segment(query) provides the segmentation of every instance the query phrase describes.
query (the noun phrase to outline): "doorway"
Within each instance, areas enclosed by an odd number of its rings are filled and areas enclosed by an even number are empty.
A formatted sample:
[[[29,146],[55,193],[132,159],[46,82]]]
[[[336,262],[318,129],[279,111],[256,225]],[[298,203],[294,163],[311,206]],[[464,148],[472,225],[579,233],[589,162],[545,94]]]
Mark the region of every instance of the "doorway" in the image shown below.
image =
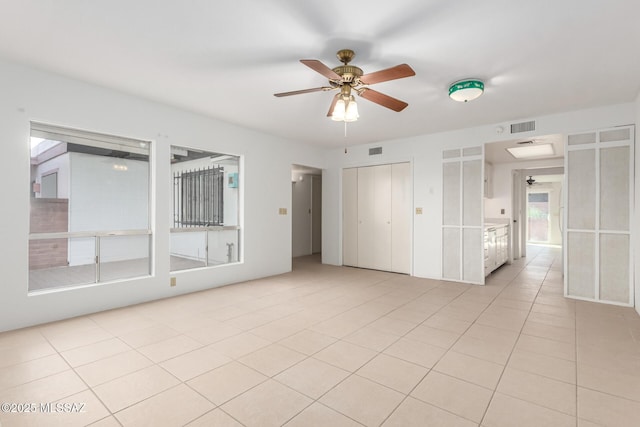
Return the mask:
[[[291,206],[292,240],[292,258],[313,257],[314,261],[320,262],[322,247],[322,170],[316,168],[293,164],[291,170],[292,199]]]
[[[560,168],[540,169],[534,171],[525,171],[535,175],[528,175],[525,188],[526,196],[526,244],[546,245],[556,247],[562,247],[563,239],[563,195],[564,173],[558,173]]]
[[[527,245],[536,244],[551,245],[557,247],[562,247],[562,218],[563,214],[562,197],[564,174],[564,136],[558,134],[526,138],[485,144],[485,160],[489,166],[485,168],[492,176],[484,178],[490,188],[486,188],[484,201],[485,223],[502,223],[509,224],[509,259],[514,260],[527,256]],[[547,155],[536,154],[536,148],[546,146]]]
[[[522,242],[526,245],[545,245],[555,247],[562,247],[563,239],[562,221],[563,211],[563,192],[564,168],[539,168],[521,171],[521,176],[526,176],[522,199],[525,205],[523,210],[524,214],[521,235],[525,237]]]
[[[527,243],[544,244],[549,243],[550,235],[550,200],[548,191],[536,191],[529,189],[527,193]]]

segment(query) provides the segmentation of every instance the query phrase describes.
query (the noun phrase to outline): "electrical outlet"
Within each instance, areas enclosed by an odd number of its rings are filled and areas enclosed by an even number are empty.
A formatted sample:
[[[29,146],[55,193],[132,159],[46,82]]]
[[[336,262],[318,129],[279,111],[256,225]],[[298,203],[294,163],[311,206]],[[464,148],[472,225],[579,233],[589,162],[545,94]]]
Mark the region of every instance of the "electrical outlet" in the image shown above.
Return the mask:
[[[422,215],[423,213],[423,208],[419,207],[417,208],[416,209],[416,215]]]
[[[279,214],[282,215],[286,215],[287,213],[287,208],[279,208]]]
[[[176,277],[171,277],[170,280],[170,286],[172,287],[176,286]]]

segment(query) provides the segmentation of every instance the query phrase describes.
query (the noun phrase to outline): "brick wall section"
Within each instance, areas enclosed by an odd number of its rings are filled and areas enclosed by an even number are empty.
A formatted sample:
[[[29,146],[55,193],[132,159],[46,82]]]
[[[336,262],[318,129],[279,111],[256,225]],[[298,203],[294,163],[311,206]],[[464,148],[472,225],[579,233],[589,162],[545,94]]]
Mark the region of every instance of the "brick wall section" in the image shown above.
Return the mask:
[[[30,233],[63,232],[68,231],[68,199],[53,199],[31,198],[30,223]],[[50,240],[33,240],[29,242],[29,265],[31,270],[68,265],[68,248],[67,239],[54,239]]]

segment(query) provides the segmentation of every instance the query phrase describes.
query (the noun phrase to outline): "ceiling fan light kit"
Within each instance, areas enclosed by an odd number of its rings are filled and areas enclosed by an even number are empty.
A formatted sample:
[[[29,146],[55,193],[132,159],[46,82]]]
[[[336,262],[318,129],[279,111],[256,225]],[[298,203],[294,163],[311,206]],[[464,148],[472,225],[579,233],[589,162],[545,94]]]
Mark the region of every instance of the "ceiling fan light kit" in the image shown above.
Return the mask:
[[[338,99],[332,113],[331,118],[334,121],[338,121],[351,122],[356,121],[359,117],[358,111],[357,104],[353,95],[350,95],[347,103],[342,97]]]
[[[369,85],[382,82],[408,77],[415,75],[414,71],[408,64],[402,64],[386,69],[371,73],[365,74],[362,69],[348,63],[356,56],[353,50],[343,49],[337,52],[337,57],[343,64],[332,69],[317,60],[299,60],[305,65],[327,78],[329,86],[273,94],[277,97],[281,97],[320,91],[340,90],[339,94],[334,96],[327,115],[334,121],[353,122],[359,118],[358,109],[352,90],[360,96],[370,101],[397,112],[401,111],[409,105],[407,103],[391,97],[380,92],[368,88]]]
[[[449,97],[454,100],[460,102],[467,102],[475,99],[482,95],[484,91],[484,83],[478,79],[465,79],[452,83],[449,88]]]

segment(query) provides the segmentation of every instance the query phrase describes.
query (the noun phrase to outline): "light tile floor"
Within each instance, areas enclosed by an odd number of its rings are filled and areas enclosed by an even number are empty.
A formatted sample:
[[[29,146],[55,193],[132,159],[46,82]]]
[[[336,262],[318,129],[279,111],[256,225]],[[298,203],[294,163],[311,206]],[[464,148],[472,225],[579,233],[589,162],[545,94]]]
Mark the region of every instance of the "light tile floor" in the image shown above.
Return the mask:
[[[320,265],[316,257],[296,258],[292,273],[0,334],[0,402],[16,403],[15,409],[30,409],[36,413],[0,413],[1,427],[18,426],[305,426],[537,426],[640,426],[640,318],[633,309],[563,299],[559,249],[531,247],[527,258],[495,271],[484,287],[421,279],[382,272]],[[40,403],[59,403],[84,405],[81,413],[44,413]]]

